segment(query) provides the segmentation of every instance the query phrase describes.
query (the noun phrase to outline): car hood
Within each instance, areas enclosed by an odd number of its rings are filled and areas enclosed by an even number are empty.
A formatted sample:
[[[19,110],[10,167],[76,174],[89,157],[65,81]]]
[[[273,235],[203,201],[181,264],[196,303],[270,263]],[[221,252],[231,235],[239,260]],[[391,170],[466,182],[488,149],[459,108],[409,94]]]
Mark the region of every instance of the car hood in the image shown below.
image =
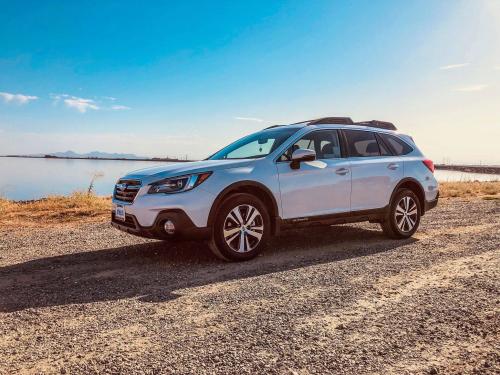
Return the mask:
[[[163,178],[179,176],[187,174],[224,169],[242,167],[248,166],[255,163],[255,159],[240,159],[236,160],[207,160],[192,162],[180,162],[161,165],[157,165],[152,167],[133,171],[122,177],[124,179],[136,179],[140,180],[144,183],[150,183]]]

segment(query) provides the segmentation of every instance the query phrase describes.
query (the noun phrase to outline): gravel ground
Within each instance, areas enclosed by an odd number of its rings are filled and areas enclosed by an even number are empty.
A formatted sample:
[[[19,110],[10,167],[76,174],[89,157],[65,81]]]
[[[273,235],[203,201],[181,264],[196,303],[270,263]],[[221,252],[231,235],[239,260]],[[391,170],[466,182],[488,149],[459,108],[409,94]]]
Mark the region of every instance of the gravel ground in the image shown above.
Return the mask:
[[[393,373],[479,373],[500,373],[500,201],[452,199],[443,201],[423,218],[422,227],[412,240],[397,241],[385,239],[375,224],[362,224],[284,233],[272,242],[271,249],[253,261],[237,264],[217,261],[202,244],[189,243],[166,247],[160,242],[142,240],[116,231],[107,224],[99,223],[75,227],[59,227],[0,232],[0,373],[102,373],[141,374],[176,373],[189,374],[222,373],[338,374]]]

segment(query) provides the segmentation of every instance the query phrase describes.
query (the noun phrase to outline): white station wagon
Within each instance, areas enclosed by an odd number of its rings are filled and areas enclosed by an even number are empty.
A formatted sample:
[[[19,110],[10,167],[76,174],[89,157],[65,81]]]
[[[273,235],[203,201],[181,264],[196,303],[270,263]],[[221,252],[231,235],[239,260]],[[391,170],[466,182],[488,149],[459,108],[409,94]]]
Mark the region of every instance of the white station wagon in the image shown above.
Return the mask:
[[[328,117],[287,125],[275,125],[240,139],[202,161],[163,165],[132,172],[119,179],[114,189],[113,200],[112,225],[121,230],[140,236],[165,240],[190,239],[204,239],[208,241],[213,252],[222,259],[235,261],[253,258],[264,249],[270,237],[288,228],[367,221],[380,223],[385,234],[392,238],[409,238],[417,230],[422,214],[437,205],[439,194],[432,161],[424,157],[410,136],[398,133],[394,124],[381,121],[353,122],[350,118]]]

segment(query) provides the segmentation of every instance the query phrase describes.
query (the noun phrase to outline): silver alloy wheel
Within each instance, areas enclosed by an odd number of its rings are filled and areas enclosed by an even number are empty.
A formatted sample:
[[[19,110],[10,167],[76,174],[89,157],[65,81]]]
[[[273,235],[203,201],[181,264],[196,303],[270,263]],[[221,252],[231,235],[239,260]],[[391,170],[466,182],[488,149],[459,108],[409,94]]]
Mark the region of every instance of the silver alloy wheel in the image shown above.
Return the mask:
[[[413,229],[417,222],[418,214],[418,210],[417,205],[413,198],[409,196],[404,196],[398,203],[396,207],[395,214],[396,223],[399,229],[403,232],[409,232]]]
[[[243,253],[253,250],[260,242],[264,232],[264,222],[261,214],[253,205],[243,204],[245,205],[240,205],[231,210],[224,221],[223,234],[226,244],[234,251]]]

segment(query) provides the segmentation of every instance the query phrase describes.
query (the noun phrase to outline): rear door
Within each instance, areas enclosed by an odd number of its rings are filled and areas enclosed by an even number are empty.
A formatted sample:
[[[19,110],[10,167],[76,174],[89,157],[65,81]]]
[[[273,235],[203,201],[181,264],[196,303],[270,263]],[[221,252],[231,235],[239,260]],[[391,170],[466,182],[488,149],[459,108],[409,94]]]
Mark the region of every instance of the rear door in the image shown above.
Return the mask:
[[[277,162],[283,217],[285,219],[322,215],[345,212],[349,212],[350,208],[351,176],[349,162],[342,154],[341,149],[340,134],[338,130],[330,129],[315,130],[305,135],[291,146],[280,158]],[[312,149],[316,151],[317,160],[310,162],[301,163],[299,169],[291,169],[290,164],[291,153],[298,148]]]
[[[399,156],[393,154],[387,145],[374,132],[367,130],[343,130],[347,146],[352,175],[351,212],[382,208],[388,205],[393,191],[398,182],[403,178],[403,164]]]

